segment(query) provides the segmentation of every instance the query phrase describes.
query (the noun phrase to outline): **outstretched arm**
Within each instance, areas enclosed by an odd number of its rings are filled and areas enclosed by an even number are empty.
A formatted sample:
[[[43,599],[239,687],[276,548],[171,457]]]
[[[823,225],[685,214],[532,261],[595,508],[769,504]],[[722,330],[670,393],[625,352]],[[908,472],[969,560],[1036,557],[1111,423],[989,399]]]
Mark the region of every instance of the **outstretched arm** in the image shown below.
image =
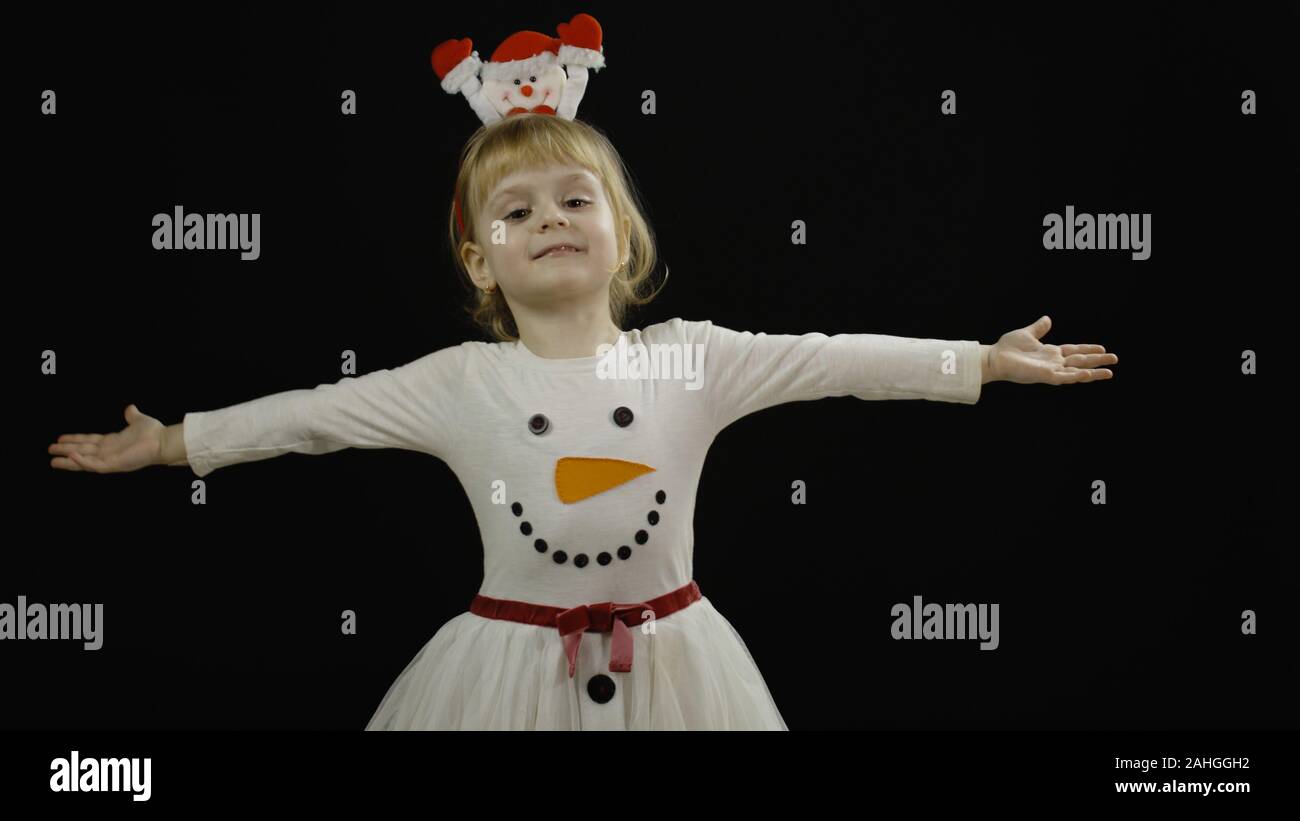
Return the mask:
[[[52,468],[99,473],[128,472],[152,465],[189,465],[200,478],[225,465],[266,459],[289,453],[324,454],[347,448],[400,448],[429,453],[445,461],[457,443],[456,398],[464,378],[466,346],[447,347],[394,369],[383,369],[306,389],[285,391],[211,411],[186,413],[181,423],[167,426],[130,404],[125,411],[126,429],[112,434],[64,434],[48,447]]]
[[[984,360],[981,344],[973,340],[942,340],[875,334],[777,334],[738,332],[709,322],[677,319],[669,322],[670,335],[702,348],[699,384],[702,403],[714,419],[715,430],[721,430],[739,418],[777,404],[851,395],[864,400],[898,400],[917,399],[968,404],[978,403]]]
[[[456,402],[465,366],[466,347],[452,345],[394,369],[382,369],[311,388],[286,391],[212,411],[185,413],[181,429],[187,461],[200,478],[225,465],[261,460],[289,453],[320,455],[347,448],[400,448],[428,453],[446,461],[456,442]]]

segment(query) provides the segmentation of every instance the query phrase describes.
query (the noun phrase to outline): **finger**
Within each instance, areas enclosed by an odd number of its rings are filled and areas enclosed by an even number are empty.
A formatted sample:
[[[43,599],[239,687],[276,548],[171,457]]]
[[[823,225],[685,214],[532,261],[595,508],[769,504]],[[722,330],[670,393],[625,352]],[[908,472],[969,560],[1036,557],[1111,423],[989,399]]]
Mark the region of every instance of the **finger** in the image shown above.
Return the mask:
[[[104,436],[99,434],[82,434],[65,434],[60,436],[58,442],[70,442],[77,443],[82,442],[97,443],[101,441]]]
[[[1102,365],[1118,364],[1118,356],[1112,353],[1102,353],[1104,354],[1086,355],[1087,363],[1083,366],[1094,369]]]
[[[84,454],[73,452],[70,457],[85,471],[99,473],[105,472],[106,466],[102,459],[94,456],[89,456]]]
[[[1068,344],[1061,346],[1062,352],[1066,355],[1096,353],[1106,353],[1104,346],[1096,344]]]
[[[1086,371],[1072,367],[1054,371],[1050,383],[1058,385],[1071,384],[1085,380]]]
[[[1041,339],[1051,328],[1051,318],[1045,315],[1039,319],[1028,327],[1030,331],[1037,339]]]
[[[95,444],[78,444],[54,444],[49,446],[48,450],[49,454],[67,455],[73,452],[98,454],[99,445]]]
[[[1109,364],[1117,364],[1118,358],[1113,354],[1074,354],[1065,358],[1065,365],[1083,368],[1095,368],[1102,365]]]
[[[1113,378],[1113,373],[1108,369],[1070,369],[1072,372],[1067,373],[1057,372],[1060,377],[1060,381],[1055,382],[1055,384],[1072,384],[1082,382],[1098,381]]]
[[[82,469],[73,459],[66,457],[57,457],[51,460],[51,466],[55,468],[73,471],[81,471]]]

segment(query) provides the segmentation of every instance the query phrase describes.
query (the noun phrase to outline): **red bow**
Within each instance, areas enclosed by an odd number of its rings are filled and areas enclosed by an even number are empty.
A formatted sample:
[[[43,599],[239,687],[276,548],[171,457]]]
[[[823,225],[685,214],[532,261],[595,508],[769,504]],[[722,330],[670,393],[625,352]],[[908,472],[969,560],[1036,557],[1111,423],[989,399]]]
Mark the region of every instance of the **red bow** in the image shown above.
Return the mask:
[[[578,606],[564,611],[556,615],[556,625],[562,637],[568,661],[569,677],[575,676],[577,654],[583,634],[588,630],[599,632],[613,631],[609,670],[613,672],[630,672],[633,656],[633,639],[631,631],[623,617],[629,615],[638,619],[643,611],[649,610],[653,619],[653,610],[646,602],[617,604],[613,602],[602,602],[595,604]]]

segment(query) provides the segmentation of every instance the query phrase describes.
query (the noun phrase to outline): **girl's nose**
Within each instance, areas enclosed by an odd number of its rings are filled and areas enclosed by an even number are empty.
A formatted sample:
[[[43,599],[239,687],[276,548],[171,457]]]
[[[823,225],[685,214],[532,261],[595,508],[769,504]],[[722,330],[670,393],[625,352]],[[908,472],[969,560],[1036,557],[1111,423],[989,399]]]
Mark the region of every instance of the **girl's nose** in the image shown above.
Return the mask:
[[[525,85],[521,87],[521,93],[526,97],[531,97],[533,90],[530,85]]]

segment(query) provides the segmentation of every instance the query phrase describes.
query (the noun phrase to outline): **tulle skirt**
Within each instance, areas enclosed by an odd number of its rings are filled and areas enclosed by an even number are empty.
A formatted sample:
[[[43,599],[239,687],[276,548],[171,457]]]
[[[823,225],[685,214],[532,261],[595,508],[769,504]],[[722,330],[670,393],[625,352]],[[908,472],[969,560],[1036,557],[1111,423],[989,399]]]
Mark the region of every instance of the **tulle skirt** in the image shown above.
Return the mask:
[[[786,726],[753,659],[737,631],[712,605],[706,596],[691,605],[653,622],[653,634],[633,627],[633,663],[630,672],[609,672],[611,633],[586,632],[582,637],[575,675],[570,679],[562,638],[556,629],[464,613],[446,622],[417,653],[391,686],[365,729],[370,730],[615,730],[786,730]]]

